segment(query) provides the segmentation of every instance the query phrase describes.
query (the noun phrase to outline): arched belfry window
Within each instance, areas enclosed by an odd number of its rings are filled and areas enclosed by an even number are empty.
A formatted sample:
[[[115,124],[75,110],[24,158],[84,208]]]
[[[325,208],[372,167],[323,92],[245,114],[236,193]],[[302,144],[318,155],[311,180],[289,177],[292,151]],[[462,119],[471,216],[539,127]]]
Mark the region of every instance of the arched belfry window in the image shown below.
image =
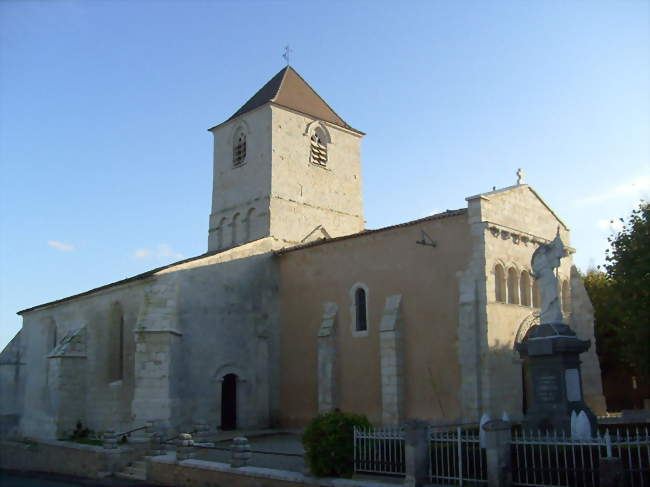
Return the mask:
[[[507,294],[506,289],[506,282],[504,268],[500,264],[496,264],[494,272],[495,276],[495,301],[505,303]]]
[[[362,283],[356,283],[350,290],[351,306],[350,306],[352,326],[351,328],[354,336],[366,336],[368,332],[368,289],[366,285]]]
[[[311,144],[310,155],[310,162],[317,165],[326,166],[328,161],[328,152],[327,143],[328,141],[327,134],[319,127],[312,132],[310,139]]]
[[[238,129],[235,135],[233,142],[233,166],[237,167],[243,164],[246,160],[247,147],[246,138],[246,134],[243,129]]]

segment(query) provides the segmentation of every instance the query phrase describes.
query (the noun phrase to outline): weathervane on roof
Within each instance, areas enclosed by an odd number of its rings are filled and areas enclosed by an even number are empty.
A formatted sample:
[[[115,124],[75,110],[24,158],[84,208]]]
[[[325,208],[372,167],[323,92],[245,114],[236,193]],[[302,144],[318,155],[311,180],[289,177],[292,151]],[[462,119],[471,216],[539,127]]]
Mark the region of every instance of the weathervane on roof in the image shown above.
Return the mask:
[[[290,55],[293,51],[290,47],[290,45],[286,45],[284,48],[284,52],[282,55],[286,62],[286,65],[289,66],[290,64]]]

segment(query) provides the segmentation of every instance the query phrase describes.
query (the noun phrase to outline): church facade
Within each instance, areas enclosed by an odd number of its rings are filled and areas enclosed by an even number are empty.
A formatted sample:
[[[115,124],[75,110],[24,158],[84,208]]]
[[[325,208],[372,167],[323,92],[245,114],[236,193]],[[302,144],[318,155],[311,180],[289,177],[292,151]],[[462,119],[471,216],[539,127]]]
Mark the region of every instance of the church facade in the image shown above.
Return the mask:
[[[23,327],[0,355],[0,414],[3,435],[54,438],[68,436],[79,423],[91,429],[125,431],[156,419],[175,431],[203,422],[211,428],[301,427],[319,412],[335,408],[365,414],[376,424],[398,424],[411,417],[447,423],[476,421],[485,412],[519,418],[523,414],[522,366],[514,349],[539,312],[537,290],[530,266],[533,250],[559,233],[566,245],[570,243],[570,231],[533,188],[520,181],[514,186],[468,197],[463,208],[378,230],[364,230],[360,146],[363,133],[347,125],[291,67],[283,68],[228,120],[210,129],[214,137],[214,178],[207,253],[76,295],[21,311]],[[600,371],[594,343],[592,308],[578,273],[567,256],[558,271],[565,316],[580,338],[593,340],[590,350],[582,356],[583,396],[594,412],[604,412]]]

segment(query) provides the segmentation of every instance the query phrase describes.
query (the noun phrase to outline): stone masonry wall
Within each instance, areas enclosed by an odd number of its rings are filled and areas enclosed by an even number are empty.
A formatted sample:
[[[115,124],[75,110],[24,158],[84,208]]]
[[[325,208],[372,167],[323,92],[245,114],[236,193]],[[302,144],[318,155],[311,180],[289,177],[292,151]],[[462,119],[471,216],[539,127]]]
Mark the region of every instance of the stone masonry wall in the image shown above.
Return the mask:
[[[130,447],[124,447],[112,449],[105,449],[99,446],[85,445],[59,441],[19,442],[12,441],[0,441],[0,469],[48,472],[87,478],[102,478],[111,473],[120,471],[129,463],[140,457],[143,453]]]
[[[265,237],[269,235],[269,197],[271,190],[271,109],[267,106],[250,112],[231,122],[218,126],[212,130],[214,137],[212,211],[210,217],[208,247],[209,251],[220,250]],[[246,132],[246,158],[244,164],[233,167],[233,141],[236,131],[241,128]]]
[[[133,392],[133,371],[134,343],[132,331],[140,306],[144,281],[111,288],[24,314],[22,332],[28,341],[25,352],[25,364],[26,380],[24,400],[29,407],[25,408],[21,424],[21,433],[27,436],[43,438],[55,438],[62,432],[57,430],[60,393],[65,387],[67,396],[73,398],[78,408],[68,408],[71,422],[81,421],[84,426],[96,431],[111,429],[125,431],[131,424],[131,403]],[[111,376],[114,346],[111,340],[111,312],[115,303],[119,303],[124,313],[124,375],[122,380],[115,381]],[[85,358],[48,358],[53,352],[50,327],[54,323],[57,328],[57,335],[61,340],[75,330],[85,329]],[[59,364],[62,360],[75,362],[81,360],[85,363],[75,371]]]
[[[401,418],[416,418],[452,422],[460,419],[459,391],[462,381],[456,352],[458,287],[453,284],[459,270],[465,266],[469,252],[468,227],[465,212],[434,220],[425,220],[413,224],[287,252],[278,257],[281,279],[281,371],[282,425],[299,426],[306,424],[319,411],[319,348],[324,302],[336,303],[338,310],[336,327],[332,334],[336,342],[337,407],[345,411],[366,414],[372,423],[399,422]],[[349,292],[357,286],[362,286],[367,292],[367,332],[355,332],[353,306],[354,293]],[[436,247],[417,245],[424,231],[436,242]]]
[[[94,431],[114,430],[122,431],[141,426],[148,420],[160,420],[168,429],[179,429],[203,421],[214,431],[220,424],[220,378],[231,371],[238,376],[238,418],[242,426],[268,426],[279,403],[277,388],[277,274],[270,252],[276,244],[272,239],[263,239],[233,249],[166,268],[156,275],[34,310],[24,315],[22,334],[26,337],[24,403],[31,407],[23,409],[20,429],[24,436],[55,438],[69,430],[68,426],[60,429],[64,409],[66,425],[80,423]],[[54,321],[60,338],[79,328],[85,328],[85,365],[73,370],[59,362],[74,360],[51,358],[51,326]],[[116,302],[122,311],[124,320],[123,377],[116,381],[114,361],[120,358],[113,342]],[[61,397],[74,398],[74,402],[62,409]]]
[[[514,350],[516,335],[525,333],[525,328],[533,323],[538,312],[531,304],[515,304],[498,302],[496,298],[495,266],[499,263],[507,271],[514,268],[519,278],[523,270],[532,276],[531,262],[532,254],[540,243],[548,242],[554,238],[558,229],[565,245],[569,245],[570,239],[569,231],[530,187],[526,185],[520,185],[469,199],[470,212],[475,211],[480,217],[475,224],[479,237],[475,240],[478,250],[483,246],[485,258],[484,271],[478,277],[478,296],[484,296],[487,312],[485,326],[480,328],[482,342],[477,359],[481,368],[480,401],[481,409],[495,417],[505,411],[513,420],[522,416],[522,384],[521,365],[518,354]],[[572,257],[563,258],[558,273],[560,281],[571,282]],[[587,382],[600,384],[600,378],[593,366],[585,370]],[[574,309],[575,319],[582,320],[585,308]],[[593,334],[593,324],[582,326],[578,332],[579,336],[587,332],[590,325]],[[571,315],[565,318],[571,320]]]
[[[295,243],[300,242],[320,224],[333,237],[360,232],[364,227],[361,181],[360,135],[333,125],[321,125],[330,135],[331,142],[327,144],[328,158],[326,167],[310,163],[310,127],[315,123],[314,119],[274,105],[272,109],[272,127],[273,149],[272,153],[273,179],[270,205],[271,211],[271,234],[279,240]]]

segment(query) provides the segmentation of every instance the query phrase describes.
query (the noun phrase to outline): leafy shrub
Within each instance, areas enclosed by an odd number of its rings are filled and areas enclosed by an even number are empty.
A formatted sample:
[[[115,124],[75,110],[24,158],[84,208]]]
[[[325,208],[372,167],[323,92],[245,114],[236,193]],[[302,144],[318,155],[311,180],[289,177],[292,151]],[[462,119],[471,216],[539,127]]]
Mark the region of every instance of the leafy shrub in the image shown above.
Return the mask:
[[[83,425],[81,421],[77,421],[75,430],[73,432],[70,437],[70,439],[76,440],[81,439],[88,438],[92,432],[91,430],[86,427],[83,427]]]
[[[94,431],[86,427],[84,427],[80,420],[76,424],[75,430],[64,440],[70,441],[82,444],[101,445],[102,441],[98,438]]]
[[[353,474],[354,469],[353,460],[354,448],[353,427],[370,429],[371,425],[366,416],[340,412],[339,410],[320,414],[311,421],[303,434],[302,439],[307,461],[313,474],[317,476],[326,476],[349,477]]]

